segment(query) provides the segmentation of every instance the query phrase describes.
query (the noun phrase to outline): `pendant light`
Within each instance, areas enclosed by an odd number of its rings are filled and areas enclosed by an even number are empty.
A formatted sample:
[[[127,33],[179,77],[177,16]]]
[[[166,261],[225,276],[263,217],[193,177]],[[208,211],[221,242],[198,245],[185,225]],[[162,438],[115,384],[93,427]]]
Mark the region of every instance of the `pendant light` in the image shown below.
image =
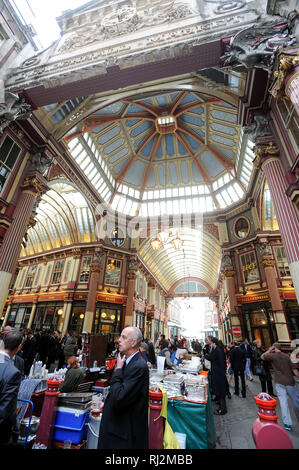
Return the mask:
[[[170,235],[169,236],[169,232],[162,230],[162,231],[158,233],[158,238],[161,242],[163,244],[167,243],[168,240]]]
[[[176,238],[171,241],[171,243],[175,249],[175,250],[179,250],[183,246],[184,242],[183,240],[178,237],[178,236],[177,234]]]
[[[152,249],[156,251],[160,249],[162,247],[162,243],[157,236],[154,240],[152,240],[150,244],[151,244]]]

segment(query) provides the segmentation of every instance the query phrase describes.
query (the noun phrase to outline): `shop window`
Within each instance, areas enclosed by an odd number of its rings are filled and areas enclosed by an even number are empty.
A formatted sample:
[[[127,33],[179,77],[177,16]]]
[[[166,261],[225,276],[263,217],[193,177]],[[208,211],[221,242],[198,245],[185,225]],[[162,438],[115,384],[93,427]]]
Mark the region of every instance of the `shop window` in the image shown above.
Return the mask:
[[[135,326],[144,331],[145,325],[145,315],[142,313],[135,312]]]
[[[61,311],[63,311],[63,302],[47,302],[38,304],[36,310],[33,321],[32,325],[32,329],[50,329],[54,330],[58,328],[59,323],[61,319]]]
[[[30,266],[28,270],[25,282],[25,288],[30,288],[32,287],[34,278],[37,270],[37,266],[36,265],[34,266]]]
[[[8,325],[18,330],[27,326],[30,316],[32,308],[32,304],[13,304],[11,307],[10,313],[8,318],[7,325]]]
[[[0,194],[4,187],[7,180],[10,175],[15,164],[21,152],[21,148],[7,135],[0,148]]]
[[[121,308],[115,307],[108,304],[97,304],[93,327],[93,332],[97,334],[111,334],[115,336],[119,336],[121,332],[122,311]]]
[[[120,283],[121,262],[122,261],[111,258],[107,258],[107,263],[105,277],[105,285],[111,286],[118,287]]]
[[[26,273],[26,269],[25,267],[22,271],[22,272],[19,283],[18,282],[18,287],[21,288],[22,288],[23,283],[25,274]]]
[[[65,260],[60,260],[62,261],[56,261],[51,284],[59,284],[61,281],[62,274],[65,262]]]
[[[70,322],[68,326],[69,331],[73,331],[77,333],[81,333],[82,332],[85,315],[86,307],[86,303],[84,302],[74,302],[72,308],[72,310],[70,318]]]
[[[284,249],[281,245],[280,247],[274,247],[274,251],[276,259],[279,275],[281,278],[286,277],[291,277],[288,261],[285,254]]]
[[[80,276],[80,282],[85,283],[87,283],[89,280],[90,271],[90,267],[92,260],[92,256],[83,256],[81,265]]]
[[[241,255],[240,260],[241,258],[241,263],[244,281],[246,283],[254,282],[259,281],[259,275],[258,271],[254,252],[252,252]]]

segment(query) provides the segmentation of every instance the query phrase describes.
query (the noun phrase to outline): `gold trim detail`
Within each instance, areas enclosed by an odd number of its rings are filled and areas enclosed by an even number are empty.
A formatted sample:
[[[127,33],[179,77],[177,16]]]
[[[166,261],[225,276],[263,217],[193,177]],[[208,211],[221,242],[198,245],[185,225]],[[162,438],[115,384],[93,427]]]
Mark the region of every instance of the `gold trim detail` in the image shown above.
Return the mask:
[[[291,72],[291,69],[299,64],[299,49],[297,52],[297,56],[293,56],[283,55],[280,57],[280,61],[279,70],[274,72],[273,75],[276,78],[273,85],[269,92],[274,98],[286,97],[286,91],[284,87],[284,83],[287,75]]]

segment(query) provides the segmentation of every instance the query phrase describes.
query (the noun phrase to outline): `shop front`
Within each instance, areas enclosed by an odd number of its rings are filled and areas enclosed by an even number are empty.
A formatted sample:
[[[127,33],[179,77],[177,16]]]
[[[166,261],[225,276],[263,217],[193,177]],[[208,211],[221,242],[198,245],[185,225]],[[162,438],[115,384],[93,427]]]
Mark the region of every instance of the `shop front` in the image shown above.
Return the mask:
[[[117,304],[113,304],[102,302],[97,302],[92,331],[95,334],[104,334],[108,335],[113,338],[120,336],[122,325],[122,317],[123,305]]]
[[[258,303],[246,304],[242,305],[242,323],[244,336],[247,337],[250,342],[259,339],[262,345],[267,348],[271,346],[277,339],[277,334],[275,324],[275,314],[272,310],[270,302],[264,302]]]
[[[12,304],[10,310],[9,316],[6,324],[13,328],[18,329],[26,327],[29,321],[30,316],[32,308],[32,304],[30,303],[22,304],[24,303],[18,303],[16,304]]]
[[[135,326],[140,329],[144,337],[145,337],[145,330],[146,322],[146,318],[144,313],[140,311],[136,311],[135,309]]]
[[[69,324],[68,327],[68,331],[75,332],[78,334],[82,333],[85,314],[86,308],[86,302],[84,301],[77,301],[73,302],[72,307]]]
[[[36,309],[35,313],[31,327],[32,330],[40,329],[41,330],[45,330],[49,329],[53,331],[57,329],[57,330],[61,331],[63,320],[63,315],[64,301],[54,301],[52,302],[46,302],[38,303]]]

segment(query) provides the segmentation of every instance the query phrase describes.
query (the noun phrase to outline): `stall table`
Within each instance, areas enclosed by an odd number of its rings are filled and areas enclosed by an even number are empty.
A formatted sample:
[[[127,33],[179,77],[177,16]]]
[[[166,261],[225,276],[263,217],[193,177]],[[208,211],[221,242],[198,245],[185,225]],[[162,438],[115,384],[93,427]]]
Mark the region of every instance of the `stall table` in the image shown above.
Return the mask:
[[[169,398],[167,409],[167,417],[169,424],[174,432],[186,434],[186,449],[211,449],[215,447],[215,431],[213,413],[211,398],[209,392],[207,403],[199,403],[193,402],[180,398]]]

